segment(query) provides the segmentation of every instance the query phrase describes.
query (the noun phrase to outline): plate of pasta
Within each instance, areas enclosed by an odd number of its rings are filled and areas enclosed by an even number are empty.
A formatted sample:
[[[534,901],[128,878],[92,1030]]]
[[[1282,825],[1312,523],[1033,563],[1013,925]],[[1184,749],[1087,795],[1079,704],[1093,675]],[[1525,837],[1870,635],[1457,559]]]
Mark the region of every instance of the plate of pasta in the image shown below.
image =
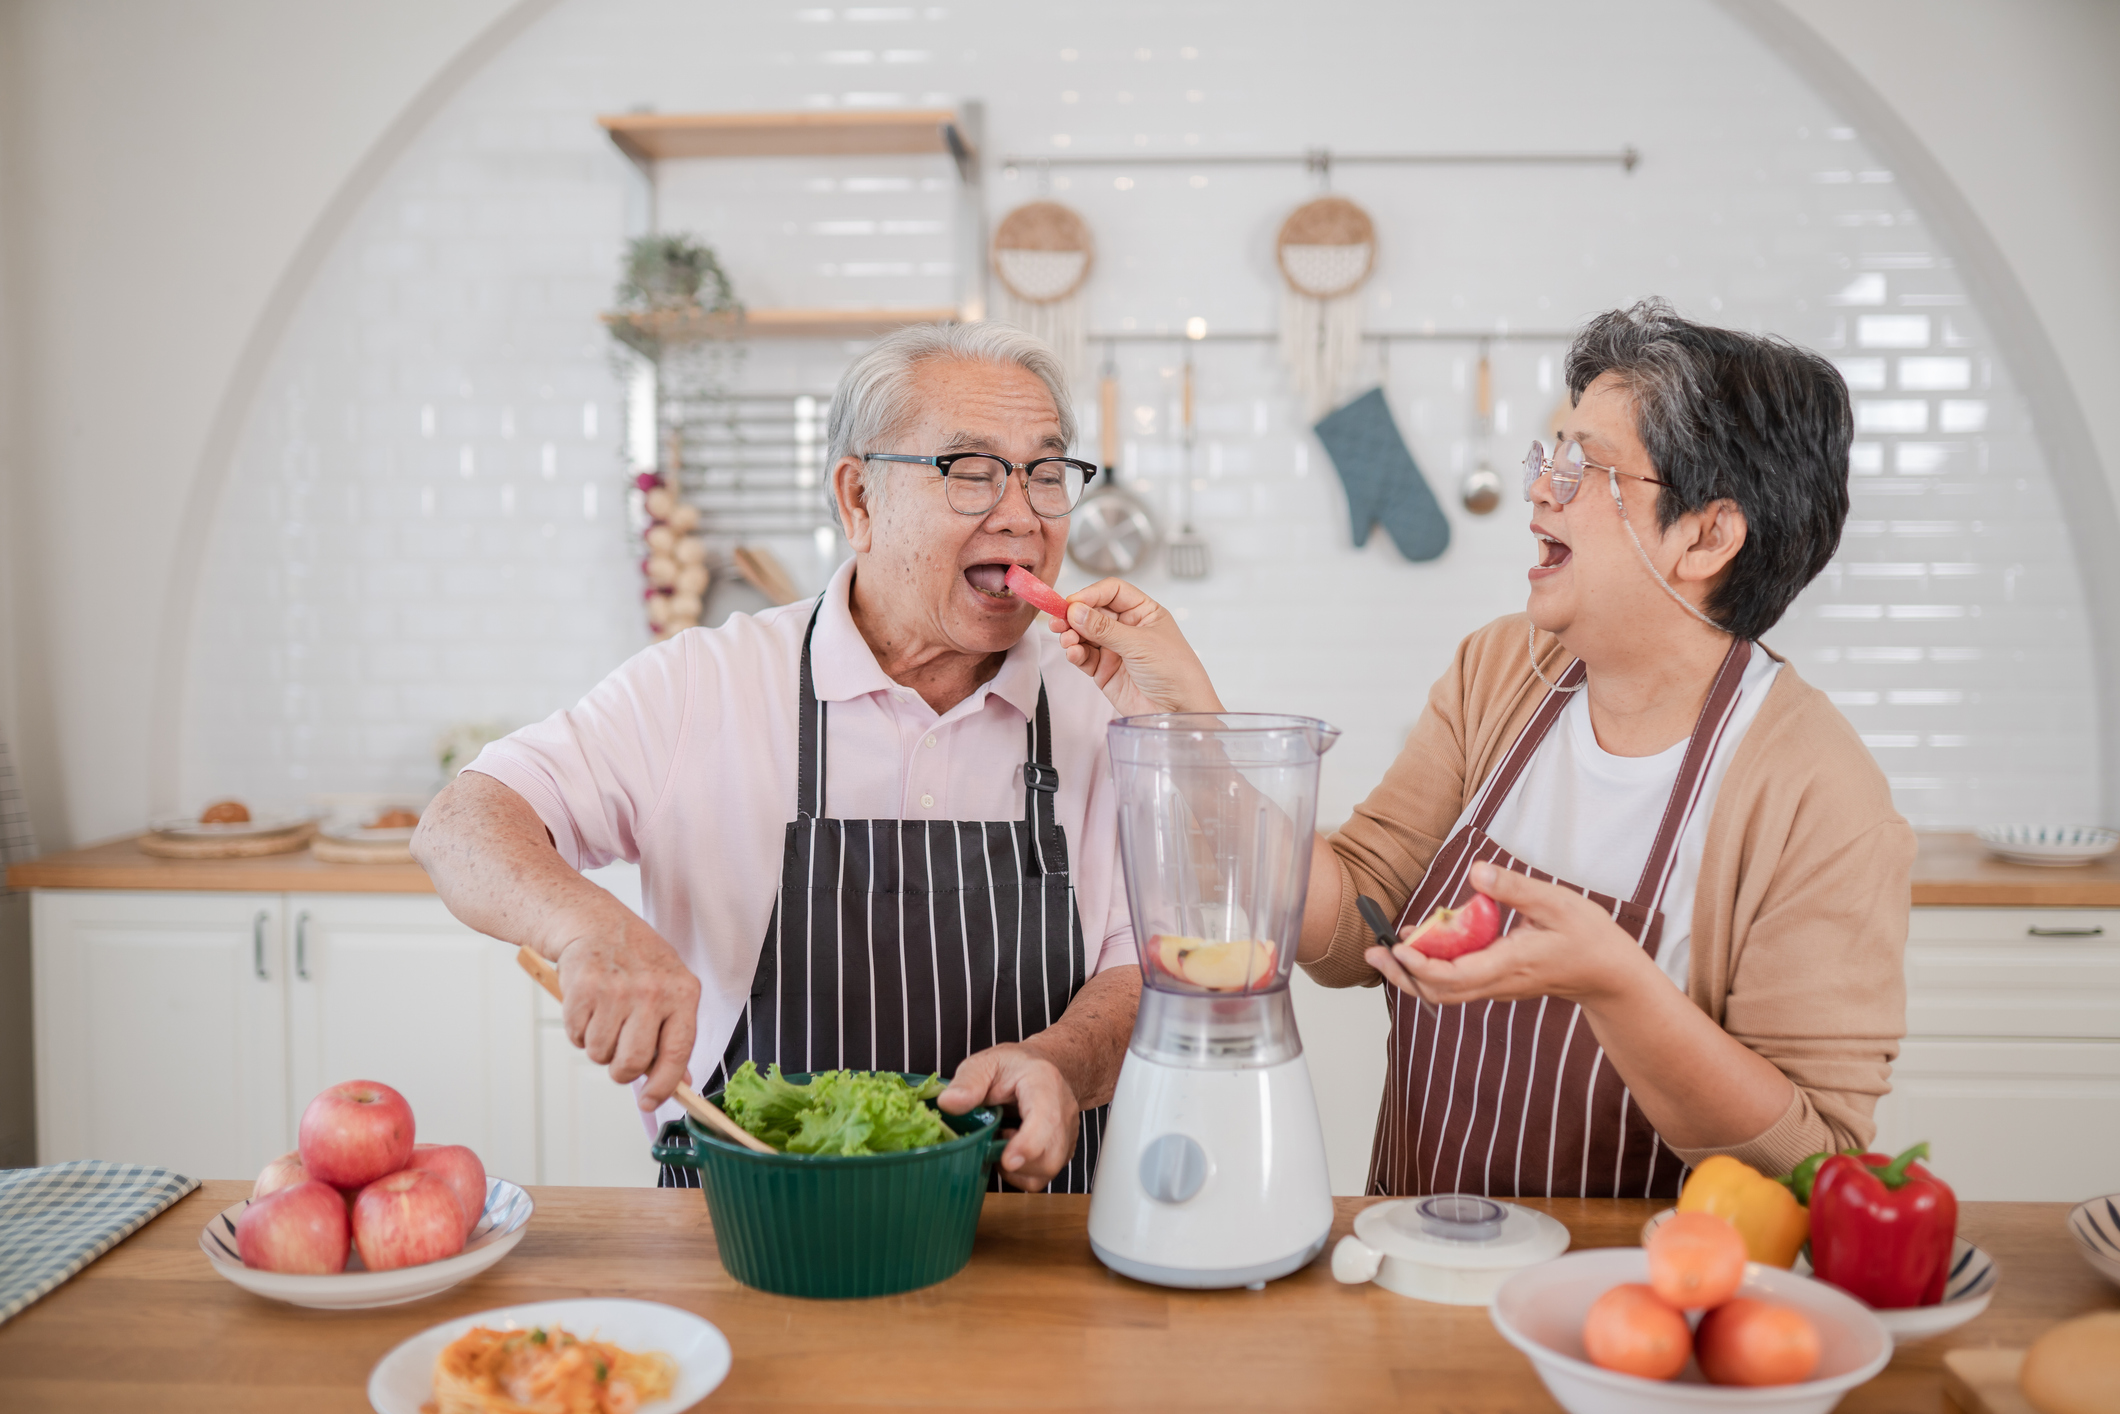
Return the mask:
[[[728,1374],[733,1359],[727,1340],[714,1325],[687,1311],[657,1302],[605,1298],[560,1300],[487,1310],[436,1325],[395,1347],[374,1367],[367,1393],[377,1414],[677,1414],[704,1399]]]

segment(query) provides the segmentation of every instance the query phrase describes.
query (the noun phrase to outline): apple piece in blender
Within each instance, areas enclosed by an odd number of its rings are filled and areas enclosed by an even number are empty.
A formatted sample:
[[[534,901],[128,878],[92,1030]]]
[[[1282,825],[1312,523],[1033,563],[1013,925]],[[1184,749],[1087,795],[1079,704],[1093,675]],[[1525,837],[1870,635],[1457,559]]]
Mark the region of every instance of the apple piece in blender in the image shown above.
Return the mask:
[[[1181,952],[1181,976],[1195,985],[1214,991],[1239,991],[1261,985],[1274,974],[1274,947],[1262,941],[1235,940],[1226,942],[1202,943]]]

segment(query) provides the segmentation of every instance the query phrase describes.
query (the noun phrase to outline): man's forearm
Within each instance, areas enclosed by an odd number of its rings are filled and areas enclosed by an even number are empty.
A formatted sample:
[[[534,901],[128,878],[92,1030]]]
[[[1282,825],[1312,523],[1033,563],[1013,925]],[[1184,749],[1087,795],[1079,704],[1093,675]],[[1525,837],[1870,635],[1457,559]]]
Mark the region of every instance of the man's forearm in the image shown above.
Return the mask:
[[[452,913],[470,927],[507,942],[529,947],[555,962],[563,945],[585,932],[624,927],[627,909],[607,892],[585,879],[561,858],[537,812],[517,793],[491,776],[466,771],[428,806],[412,842],[412,850]]]
[[[1068,1083],[1082,1109],[1094,1108],[1110,1101],[1134,1025],[1141,988],[1141,973],[1138,965],[1109,968],[1090,979],[1054,1025],[1026,1039],[1022,1044],[1055,1066]]]

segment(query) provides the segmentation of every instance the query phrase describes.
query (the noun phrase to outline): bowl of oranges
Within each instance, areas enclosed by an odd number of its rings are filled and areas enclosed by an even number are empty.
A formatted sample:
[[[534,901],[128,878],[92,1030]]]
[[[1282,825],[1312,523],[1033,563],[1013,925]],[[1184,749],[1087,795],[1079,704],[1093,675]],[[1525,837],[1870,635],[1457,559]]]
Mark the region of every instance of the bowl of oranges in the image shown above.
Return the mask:
[[[1681,1213],[1658,1228],[1647,1247],[1579,1251],[1525,1270],[1503,1283],[1489,1312],[1502,1336],[1528,1356],[1549,1392],[1571,1414],[1619,1414],[1639,1410],[1684,1411],[1744,1410],[1759,1414],[1826,1414],[1849,1389],[1874,1377],[1890,1360],[1894,1344],[1872,1310],[1839,1289],[1784,1269],[1749,1261],[1743,1238],[1724,1220],[1707,1213]]]

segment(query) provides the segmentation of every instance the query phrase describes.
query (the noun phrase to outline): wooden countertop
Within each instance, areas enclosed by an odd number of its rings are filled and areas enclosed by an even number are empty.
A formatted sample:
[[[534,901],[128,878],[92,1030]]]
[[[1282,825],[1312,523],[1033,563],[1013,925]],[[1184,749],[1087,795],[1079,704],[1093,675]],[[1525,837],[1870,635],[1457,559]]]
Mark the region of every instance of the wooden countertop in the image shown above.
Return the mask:
[[[195,1243],[210,1214],[248,1194],[247,1181],[209,1183],[0,1330],[0,1404],[15,1414],[37,1411],[364,1411],[368,1372],[394,1345],[434,1323],[492,1307],[569,1296],[623,1296],[668,1302],[713,1320],[734,1346],[733,1373],[704,1407],[717,1411],[860,1409],[1188,1410],[1393,1409],[1554,1410],[1527,1359],[1501,1341],[1483,1309],[1425,1305],[1372,1286],[1339,1287],[1324,1260],[1259,1292],[1179,1292],[1134,1283],[1105,1271],[1088,1250],[1086,1197],[989,1196],[971,1265],[948,1283],[898,1297],[827,1303],[766,1295],[737,1286],[720,1268],[701,1196],[692,1190],[541,1188],[525,1241],[494,1269],[440,1296],[408,1306],[339,1313],[302,1310],[251,1296],[216,1276]],[[1958,1331],[1903,1347],[1880,1377],[1850,1393],[1839,1410],[1938,1413],[1943,1352],[1957,1346],[2022,1347],[2061,1318],[2120,1307],[2120,1296],[2079,1258],[2064,1225],[2066,1205],[1974,1203],[1961,1207],[1961,1231],[1996,1257],[2003,1277],[1991,1309]],[[1631,1245],[1655,1203],[1627,1200],[1533,1202],[1569,1225],[1577,1248]],[[1339,1199],[1334,1238],[1345,1232],[1367,1199]]]
[[[329,864],[317,860],[307,851],[259,858],[216,861],[163,859],[146,855],[129,839],[19,863],[7,869],[6,882],[14,888],[53,888],[299,892],[433,893],[432,881],[416,864],[364,865]],[[2051,869],[2011,864],[1992,858],[1971,834],[1922,834],[1913,873],[1912,902],[1917,906],[2120,908],[2120,854],[2079,868]]]
[[[1938,833],[1918,835],[1919,847],[1912,875],[1913,904],[1921,906],[2120,908],[2120,852],[2086,865],[2055,868],[2013,864],[1992,856],[1973,834]]]
[[[435,893],[433,883],[418,864],[335,864],[319,860],[306,849],[285,854],[222,860],[169,859],[148,855],[140,849],[134,837],[38,858],[9,866],[5,880],[11,888],[249,892]]]

